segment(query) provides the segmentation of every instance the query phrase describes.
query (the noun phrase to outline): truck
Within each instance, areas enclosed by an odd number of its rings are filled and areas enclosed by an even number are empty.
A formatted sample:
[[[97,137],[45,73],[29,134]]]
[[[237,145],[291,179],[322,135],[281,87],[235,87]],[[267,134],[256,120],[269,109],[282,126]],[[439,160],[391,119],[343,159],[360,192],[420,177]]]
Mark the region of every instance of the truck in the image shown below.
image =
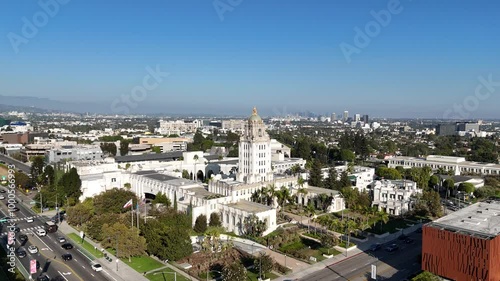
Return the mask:
[[[44,226],[45,230],[49,233],[52,233],[57,232],[58,228],[58,226],[53,222],[50,221],[46,222]]]

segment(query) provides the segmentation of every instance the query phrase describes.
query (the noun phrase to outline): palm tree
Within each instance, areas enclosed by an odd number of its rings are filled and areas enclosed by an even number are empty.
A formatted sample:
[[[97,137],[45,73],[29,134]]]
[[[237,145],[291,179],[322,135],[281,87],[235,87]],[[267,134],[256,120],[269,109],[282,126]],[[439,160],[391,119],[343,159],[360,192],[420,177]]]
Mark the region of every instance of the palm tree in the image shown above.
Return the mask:
[[[386,224],[389,220],[389,216],[386,212],[380,211],[376,214],[377,220],[380,224],[380,229],[382,232],[382,228],[383,224]]]
[[[267,188],[267,196],[268,202],[267,202],[269,206],[273,205],[274,203],[274,199],[277,195],[277,193],[276,186],[273,184],[269,184]]]
[[[311,203],[313,202],[309,202],[307,206],[306,207],[306,211],[309,217],[308,230],[309,233],[309,226],[311,219],[312,216],[314,216],[316,211],[313,204]]]
[[[284,211],[284,207],[287,202],[290,201],[291,195],[289,189],[285,187],[282,187],[280,191],[277,191],[278,202],[281,206],[281,210],[282,212]]]
[[[193,158],[195,161],[194,170],[195,176],[194,176],[197,182],[198,179],[198,176],[196,168],[196,164],[197,164],[199,158],[197,154],[195,154]]]

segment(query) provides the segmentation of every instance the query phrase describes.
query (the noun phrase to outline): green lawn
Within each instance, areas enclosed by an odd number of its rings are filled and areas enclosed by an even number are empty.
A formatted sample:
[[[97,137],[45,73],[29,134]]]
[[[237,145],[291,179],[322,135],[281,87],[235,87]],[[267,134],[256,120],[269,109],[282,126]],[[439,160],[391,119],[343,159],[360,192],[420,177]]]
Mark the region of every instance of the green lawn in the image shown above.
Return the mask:
[[[258,281],[259,275],[259,273],[258,272],[248,271],[247,276],[249,277],[248,279],[252,281]],[[265,277],[267,278],[274,279],[278,278],[278,276],[272,273],[267,273]]]
[[[345,248],[347,243],[345,242],[347,241],[344,241],[340,242],[338,246],[342,248]],[[352,247],[356,245],[357,244],[355,244],[351,242],[349,242],[349,247]]]
[[[128,258],[121,258],[120,260],[128,265],[139,273],[148,272],[159,268],[165,266],[165,265],[158,261],[148,256],[140,256],[136,257],[131,257],[131,262],[129,262]],[[115,255],[115,251],[112,249],[108,249],[106,250],[114,255]]]
[[[159,270],[158,272],[154,272],[146,275],[146,278],[153,281],[173,281],[175,276],[173,273],[174,271],[169,268],[164,268],[166,269]],[[190,280],[186,278],[178,273],[177,272],[176,279],[178,281],[188,281]],[[161,273],[163,272],[170,272],[168,273]]]
[[[81,238],[75,233],[71,233],[67,236],[76,243],[83,247],[85,250],[95,258],[101,258],[103,257],[103,253],[98,249],[97,252],[94,247],[89,242],[85,241],[84,242],[83,244],[79,244],[81,243]]]
[[[322,254],[328,254],[328,252],[333,255],[337,255],[341,253],[333,248],[329,249],[324,247],[319,243],[315,241],[305,238],[301,238],[301,240],[297,242],[291,243],[283,246],[279,250],[284,253],[288,252],[292,257],[294,252],[300,253],[305,256],[307,261],[309,261],[309,257],[315,257],[317,262],[327,259]]]

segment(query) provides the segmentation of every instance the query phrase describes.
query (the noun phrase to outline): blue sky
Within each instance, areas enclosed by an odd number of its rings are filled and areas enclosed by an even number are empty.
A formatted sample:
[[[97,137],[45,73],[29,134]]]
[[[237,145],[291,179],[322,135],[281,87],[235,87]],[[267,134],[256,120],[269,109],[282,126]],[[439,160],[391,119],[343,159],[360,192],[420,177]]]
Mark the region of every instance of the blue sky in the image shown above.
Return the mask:
[[[158,86],[147,92],[147,97],[131,112],[198,113],[244,113],[256,105],[264,115],[308,110],[320,113],[348,111],[386,117],[442,117],[444,112],[473,99],[479,76],[492,75],[494,81],[500,81],[500,29],[498,13],[500,6],[499,1],[401,0],[398,14],[392,14],[389,22],[373,35],[370,42],[347,60],[339,46],[342,42],[355,46],[355,28],[364,29],[374,18],[370,11],[387,11],[391,1],[317,0],[242,0],[221,18],[214,7],[214,0],[65,0],[68,4],[58,4],[58,10],[30,39],[23,35],[23,16],[33,23],[33,16],[44,12],[38,1],[7,0],[0,2],[0,95],[44,97],[67,101],[110,104],[122,95],[130,95],[133,88],[142,85],[148,66],[170,73]],[[498,117],[500,86],[496,87],[496,91],[466,109],[467,117]],[[25,38],[28,43],[13,43],[12,34]],[[217,0],[220,5],[239,2],[235,0]]]

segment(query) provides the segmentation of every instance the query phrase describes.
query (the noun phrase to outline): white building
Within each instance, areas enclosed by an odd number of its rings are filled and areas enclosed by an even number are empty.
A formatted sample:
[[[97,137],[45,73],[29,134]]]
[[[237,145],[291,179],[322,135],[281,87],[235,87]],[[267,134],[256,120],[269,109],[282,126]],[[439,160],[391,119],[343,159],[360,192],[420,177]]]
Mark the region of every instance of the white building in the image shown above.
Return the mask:
[[[64,160],[76,161],[81,160],[103,160],[103,154],[101,149],[99,146],[91,145],[77,145],[75,146],[65,146],[57,148],[53,148],[45,152],[45,158],[47,163],[58,163]]]
[[[172,200],[177,197],[178,209],[185,212],[192,205],[192,225],[201,213],[209,218],[212,213],[220,214],[223,227],[239,235],[243,234],[243,222],[246,217],[254,215],[266,223],[267,229],[263,234],[268,234],[277,228],[277,205],[269,206],[250,201],[252,194],[260,188],[270,185],[275,185],[277,189],[288,188],[292,195],[297,194],[300,188],[307,190],[307,194],[298,194],[296,203],[307,204],[312,201],[318,207],[320,194],[326,194],[331,198],[331,202],[326,211],[333,212],[340,211],[345,208],[344,200],[338,192],[331,190],[309,186],[306,184],[302,187],[298,186],[296,177],[273,175],[271,167],[271,145],[262,120],[255,109],[252,115],[248,120],[240,144],[239,159],[233,158],[217,159],[200,151],[192,152],[174,152],[163,155],[147,155],[118,157],[114,160],[69,162],[68,166],[76,168],[82,179],[82,200],[87,197],[92,197],[104,191],[114,188],[123,188],[127,182],[139,198],[153,198],[159,191]],[[210,179],[207,189],[198,180],[204,179],[205,173]],[[187,170],[191,179],[180,178],[183,170]]]
[[[235,132],[243,132],[245,129],[246,120],[237,120],[232,119],[228,120],[223,120],[221,126],[223,130],[227,130]]]
[[[250,184],[260,182],[272,181],[273,177],[271,162],[271,141],[266,131],[266,128],[261,118],[257,113],[256,107],[254,110],[245,127],[245,131],[240,138],[239,147],[239,164],[237,177],[238,181]]]
[[[425,158],[410,157],[400,156],[389,159],[388,167],[393,168],[399,166],[403,166],[404,168],[421,167],[428,166],[434,170],[443,169],[448,171],[452,170],[456,176],[465,173],[472,173],[484,175],[500,175],[500,165],[493,163],[483,163],[467,161],[464,157],[458,157],[434,155],[430,155]]]
[[[160,134],[165,135],[170,135],[175,134],[180,135],[186,133],[195,133],[197,129],[201,127],[203,123],[199,120],[187,121],[182,120],[170,121],[159,120],[159,126],[160,127],[155,130]]]
[[[410,197],[416,194],[422,193],[422,190],[418,188],[415,182],[407,180],[380,180],[372,183],[371,187],[373,196],[372,206],[377,207],[379,211],[383,211],[391,215],[400,215],[412,209]]]
[[[373,182],[375,174],[375,170],[374,168],[359,166],[353,166],[351,171],[347,174],[352,183],[352,187],[357,189],[360,192],[366,191],[369,185]],[[341,174],[350,168],[346,165],[342,166],[335,166],[339,179]]]

